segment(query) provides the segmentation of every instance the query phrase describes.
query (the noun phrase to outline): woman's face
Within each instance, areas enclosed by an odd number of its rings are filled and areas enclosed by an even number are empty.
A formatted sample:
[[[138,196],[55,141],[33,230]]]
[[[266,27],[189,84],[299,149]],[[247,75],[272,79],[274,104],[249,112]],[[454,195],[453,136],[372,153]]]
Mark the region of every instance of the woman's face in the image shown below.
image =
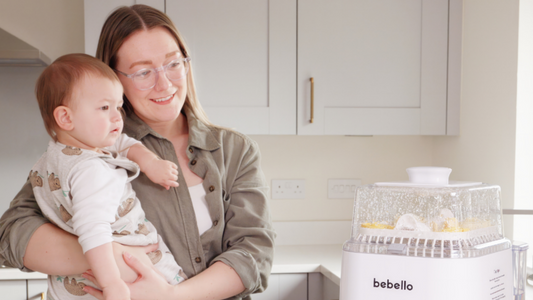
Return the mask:
[[[174,81],[170,81],[166,76],[164,71],[160,71],[157,82],[153,88],[146,90],[140,90],[135,86],[133,81],[122,74],[117,74],[124,88],[124,93],[133,107],[135,114],[148,124],[172,122],[177,119],[183,106],[187,92],[187,77]],[[149,68],[158,68],[166,65],[172,61],[183,57],[176,41],[166,28],[160,27],[147,30],[140,30],[135,32],[126,39],[117,53],[117,62],[116,69],[127,74],[132,74],[142,69]]]

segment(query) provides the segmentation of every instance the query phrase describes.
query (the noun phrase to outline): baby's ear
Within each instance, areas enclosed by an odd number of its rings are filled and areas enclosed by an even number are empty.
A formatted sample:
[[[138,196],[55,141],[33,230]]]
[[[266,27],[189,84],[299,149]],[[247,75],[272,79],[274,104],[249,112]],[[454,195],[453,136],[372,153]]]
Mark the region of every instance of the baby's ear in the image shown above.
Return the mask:
[[[59,106],[54,109],[54,113],[53,114],[56,122],[59,128],[66,131],[70,131],[74,129],[74,125],[72,121],[72,110],[69,108],[65,106]]]

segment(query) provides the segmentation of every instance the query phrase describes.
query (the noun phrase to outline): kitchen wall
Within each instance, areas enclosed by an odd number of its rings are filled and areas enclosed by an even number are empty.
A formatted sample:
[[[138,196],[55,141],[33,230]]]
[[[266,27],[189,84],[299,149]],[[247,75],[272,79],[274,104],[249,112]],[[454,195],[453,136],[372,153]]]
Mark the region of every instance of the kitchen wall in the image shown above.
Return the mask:
[[[353,200],[327,199],[327,179],[332,178],[358,178],[365,184],[378,181],[407,180],[405,169],[410,166],[430,165],[447,166],[453,168],[451,180],[473,180],[498,184],[502,187],[503,207],[513,208],[515,173],[515,137],[517,86],[518,35],[518,13],[520,0],[464,0],[463,63],[460,136],[451,137],[403,136],[348,137],[340,136],[251,136],[260,144],[264,171],[268,180],[275,179],[306,179],[306,200],[270,200],[274,221],[351,220]],[[0,145],[0,154],[2,198],[0,202],[0,211],[4,211],[26,178],[28,170],[44,149],[47,140],[32,92],[39,69],[0,68],[0,132],[2,140],[14,140],[13,146]],[[9,1],[1,0],[0,5],[0,26],[39,47],[53,60],[66,52],[83,52],[83,0]],[[508,223],[506,230],[510,233],[512,222]],[[38,8],[26,9],[30,5]]]
[[[3,142],[0,145],[0,189],[2,193],[0,199],[0,212],[6,211],[10,202],[25,182],[31,168],[46,149],[49,138],[44,128],[34,94],[35,83],[43,68],[27,67],[0,67],[0,137]],[[43,51],[50,59],[54,60],[63,54],[84,51],[84,29],[83,0],[22,0],[18,1],[0,0],[0,27]]]
[[[433,159],[434,165],[442,165],[450,167],[454,170],[452,174],[461,179],[477,180],[500,185],[502,189],[502,207],[513,208],[514,202],[516,110],[517,82],[519,1],[465,0],[464,2],[461,110],[460,119],[460,135],[455,137],[434,137]],[[508,218],[506,232],[512,232],[512,224]]]

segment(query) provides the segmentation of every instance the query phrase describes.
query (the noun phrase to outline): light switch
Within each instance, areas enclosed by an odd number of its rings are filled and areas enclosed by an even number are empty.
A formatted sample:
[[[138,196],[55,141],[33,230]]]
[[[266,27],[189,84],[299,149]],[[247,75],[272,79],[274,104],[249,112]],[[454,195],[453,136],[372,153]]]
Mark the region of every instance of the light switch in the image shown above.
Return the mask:
[[[357,186],[361,185],[361,180],[357,179],[328,179],[328,199],[354,199],[355,195],[355,191]]]

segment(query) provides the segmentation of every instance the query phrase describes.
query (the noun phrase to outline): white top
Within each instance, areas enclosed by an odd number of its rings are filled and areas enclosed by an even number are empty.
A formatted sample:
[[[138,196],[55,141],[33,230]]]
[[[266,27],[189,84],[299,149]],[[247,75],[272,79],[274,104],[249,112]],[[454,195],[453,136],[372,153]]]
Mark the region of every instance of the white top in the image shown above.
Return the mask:
[[[206,192],[204,188],[202,183],[188,188],[191,199],[196,217],[199,234],[200,236],[206,231],[212,227],[213,222],[209,212],[206,200]]]

